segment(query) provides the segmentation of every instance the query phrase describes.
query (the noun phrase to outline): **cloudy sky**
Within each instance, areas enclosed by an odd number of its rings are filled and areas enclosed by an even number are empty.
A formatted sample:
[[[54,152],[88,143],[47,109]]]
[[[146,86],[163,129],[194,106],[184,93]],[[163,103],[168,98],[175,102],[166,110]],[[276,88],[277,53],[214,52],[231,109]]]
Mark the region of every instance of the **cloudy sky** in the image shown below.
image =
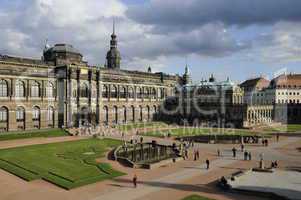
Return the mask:
[[[271,77],[284,71],[296,73],[301,73],[301,0],[160,0],[25,0],[0,0],[0,54],[40,58],[47,37],[50,44],[61,43],[70,43],[81,51],[87,61],[91,64],[103,65],[105,61],[105,55],[108,50],[113,18],[115,18],[120,51],[122,55],[122,68],[146,70],[149,65],[156,71],[182,74],[187,60],[193,78],[195,82],[207,77],[213,72],[219,80],[229,77],[233,80],[238,81],[261,75]]]

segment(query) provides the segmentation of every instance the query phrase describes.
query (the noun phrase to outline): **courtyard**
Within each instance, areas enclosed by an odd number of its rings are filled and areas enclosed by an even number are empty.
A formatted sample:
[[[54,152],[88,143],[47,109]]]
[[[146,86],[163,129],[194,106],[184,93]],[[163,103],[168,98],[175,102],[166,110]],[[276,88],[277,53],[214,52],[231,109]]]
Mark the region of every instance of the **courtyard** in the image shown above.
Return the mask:
[[[10,163],[5,170],[0,170],[0,188],[1,196],[5,199],[17,200],[21,198],[30,199],[42,199],[87,200],[113,200],[122,198],[127,200],[146,199],[163,199],[170,198],[179,200],[186,199],[201,200],[205,199],[224,200],[247,199],[245,200],[266,199],[261,197],[239,194],[231,194],[218,189],[214,183],[222,176],[227,176],[241,170],[248,170],[253,167],[257,167],[260,153],[264,152],[267,164],[273,160],[278,160],[280,168],[284,170],[301,165],[300,154],[300,138],[296,136],[282,136],[277,143],[275,138],[270,138],[270,147],[262,147],[261,145],[247,144],[245,148],[253,154],[253,161],[243,161],[243,154],[239,150],[236,159],[232,157],[231,149],[234,145],[238,149],[240,148],[238,144],[206,144],[196,143],[189,151],[188,159],[174,163],[168,164],[152,170],[129,168],[107,159],[106,154],[109,150],[121,144],[121,136],[113,136],[109,139],[95,139],[84,137],[72,137],[38,138],[13,140],[14,148],[8,149],[4,146],[13,147],[6,141],[0,141],[0,160],[3,168],[3,160],[9,161],[4,163]],[[150,142],[155,139],[161,144],[171,144],[176,141],[171,138],[160,138],[149,136],[143,136],[145,142]],[[128,140],[135,139],[139,140],[140,136],[128,132],[123,139]],[[132,179],[135,173],[138,177],[138,188],[133,188]],[[195,161],[192,154],[197,148],[200,152],[200,159]],[[206,171],[205,160],[210,159],[210,169]],[[222,157],[217,156],[216,149],[221,149]],[[30,179],[29,182],[22,179]]]

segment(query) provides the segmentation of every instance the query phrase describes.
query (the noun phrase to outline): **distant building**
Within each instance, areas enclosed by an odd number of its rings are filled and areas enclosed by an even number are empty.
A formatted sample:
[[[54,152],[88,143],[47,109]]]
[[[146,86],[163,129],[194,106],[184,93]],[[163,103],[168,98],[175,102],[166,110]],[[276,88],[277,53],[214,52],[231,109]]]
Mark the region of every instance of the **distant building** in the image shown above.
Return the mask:
[[[276,122],[289,123],[301,123],[301,74],[290,74],[286,75],[281,75],[271,80],[270,86],[271,90],[274,95],[274,102],[275,106],[274,111],[274,119]]]
[[[244,127],[250,127],[258,125],[263,125],[267,123],[271,123],[273,120],[273,96],[272,92],[268,89],[270,84],[270,81],[264,78],[261,77],[247,80],[240,84],[240,86],[244,92],[245,117],[244,122]]]
[[[284,75],[286,74],[278,76],[270,81],[261,77],[244,81],[240,86],[244,91],[244,102],[247,106],[247,118],[245,121],[245,126],[251,126],[269,124],[272,122],[280,122],[285,124],[290,123],[301,123],[301,74],[294,74]]]
[[[220,127],[241,127],[243,124],[244,115],[243,117],[243,92],[240,87],[228,79],[225,81],[217,82],[212,74],[208,81],[202,81],[198,84],[189,84],[183,85],[180,92],[173,98],[168,98],[165,104],[166,110],[176,111],[169,116],[163,113],[167,119],[176,122],[182,123],[186,120],[188,123],[196,125]]]
[[[289,123],[301,123],[301,74],[282,75],[275,78],[270,81],[262,77],[247,80],[238,85],[228,80],[220,82],[216,81],[213,75],[207,81],[202,81],[198,84],[192,84],[189,80],[187,69],[183,76],[184,85],[179,89],[176,96],[167,98],[164,109],[170,112],[160,114],[167,120],[179,123],[187,122],[191,124],[206,126],[231,127],[242,127],[269,126],[278,123],[288,124]]]
[[[52,47],[46,45],[41,60],[13,57],[4,55],[0,56],[0,131],[10,131],[47,128],[62,127],[79,127],[88,125],[117,124],[144,121],[150,121],[154,119],[158,113],[161,104],[166,97],[174,95],[174,89],[178,84],[182,82],[182,77],[164,74],[165,73],[152,73],[150,69],[146,72],[122,70],[120,66],[121,57],[117,47],[117,37],[114,30],[111,36],[110,49],[106,56],[107,62],[105,67],[100,67],[90,66],[87,62],[83,61],[83,55],[71,45],[65,44],[57,44]]]

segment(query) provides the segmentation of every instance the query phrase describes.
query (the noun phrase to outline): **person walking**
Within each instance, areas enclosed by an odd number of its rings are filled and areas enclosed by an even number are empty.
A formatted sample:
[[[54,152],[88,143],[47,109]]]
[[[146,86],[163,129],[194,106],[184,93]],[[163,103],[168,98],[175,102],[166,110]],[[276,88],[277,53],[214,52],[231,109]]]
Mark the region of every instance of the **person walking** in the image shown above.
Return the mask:
[[[244,153],[244,160],[248,160],[248,152],[246,150]]]
[[[232,148],[233,157],[236,158],[236,151],[237,151],[235,147]]]
[[[209,170],[210,164],[210,163],[209,159],[206,159],[206,169]]]
[[[217,154],[219,158],[221,155],[220,149],[217,149]]]
[[[188,159],[188,149],[185,149],[185,158]]]
[[[197,160],[199,160],[199,150],[197,148],[196,155]]]
[[[241,144],[241,152],[244,152],[244,144]]]
[[[137,176],[138,175],[134,174],[133,179],[133,184],[136,189],[137,186]]]
[[[276,138],[277,142],[279,142],[279,136],[280,138],[279,133],[277,133]]]
[[[251,161],[252,160],[252,156],[250,151],[248,154],[248,160]]]

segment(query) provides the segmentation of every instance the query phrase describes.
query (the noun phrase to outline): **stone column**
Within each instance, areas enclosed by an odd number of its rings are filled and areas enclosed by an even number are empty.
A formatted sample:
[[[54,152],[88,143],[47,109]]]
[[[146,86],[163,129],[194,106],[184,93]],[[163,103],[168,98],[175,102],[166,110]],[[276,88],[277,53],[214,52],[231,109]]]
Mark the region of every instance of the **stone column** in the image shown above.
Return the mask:
[[[47,93],[43,90],[45,89],[45,84],[43,79],[41,82],[40,95],[41,101],[43,101],[45,93]]]
[[[26,130],[31,129],[33,129],[32,113],[32,108],[30,107],[26,109],[25,112],[25,126]]]
[[[10,92],[10,99],[12,99],[15,95],[15,79],[11,78],[10,81],[11,79]]]
[[[27,78],[26,82],[26,86],[25,90],[26,96],[26,101],[28,101],[30,97],[30,82]]]
[[[96,72],[96,125],[99,125],[100,123],[100,104],[99,106],[100,102],[100,72],[98,69]]]
[[[66,81],[67,87],[67,94],[66,99],[68,103],[68,110],[69,112],[67,114],[67,125],[68,127],[72,127],[73,125],[73,111],[71,101],[72,97],[72,93],[73,89],[72,80],[73,70],[71,69],[68,70],[67,79],[67,83]]]
[[[76,125],[74,126],[78,127],[80,126],[79,122],[80,120],[80,69],[77,69],[76,72],[77,89],[76,103],[77,107],[76,120]]]
[[[16,118],[16,114],[15,109],[11,110],[13,109],[9,109],[8,111],[7,128],[8,131],[12,131],[17,130]]]
[[[108,97],[107,98],[109,102],[111,98],[111,84],[109,84],[107,85],[108,93]]]
[[[41,130],[43,128],[47,128],[48,126],[47,116],[47,112],[48,110],[43,108],[42,106],[40,109],[40,126]]]
[[[126,86],[126,102],[128,102],[129,98],[129,86]]]
[[[120,99],[120,85],[117,85],[117,100],[119,103]]]
[[[91,124],[92,114],[91,102],[92,98],[92,76],[93,74],[91,69],[89,69],[88,74],[89,89],[88,90],[88,112],[89,110],[88,116],[88,120],[89,124]]]
[[[133,87],[134,92],[133,90],[134,94],[134,98],[133,98],[136,103],[137,97],[137,88],[138,87],[134,86]]]
[[[65,77],[65,79],[63,79],[64,89],[64,99],[63,97],[64,101],[64,126],[67,127],[68,125],[68,115],[69,109],[68,96],[69,98],[68,91],[68,82],[67,78],[69,77]]]

